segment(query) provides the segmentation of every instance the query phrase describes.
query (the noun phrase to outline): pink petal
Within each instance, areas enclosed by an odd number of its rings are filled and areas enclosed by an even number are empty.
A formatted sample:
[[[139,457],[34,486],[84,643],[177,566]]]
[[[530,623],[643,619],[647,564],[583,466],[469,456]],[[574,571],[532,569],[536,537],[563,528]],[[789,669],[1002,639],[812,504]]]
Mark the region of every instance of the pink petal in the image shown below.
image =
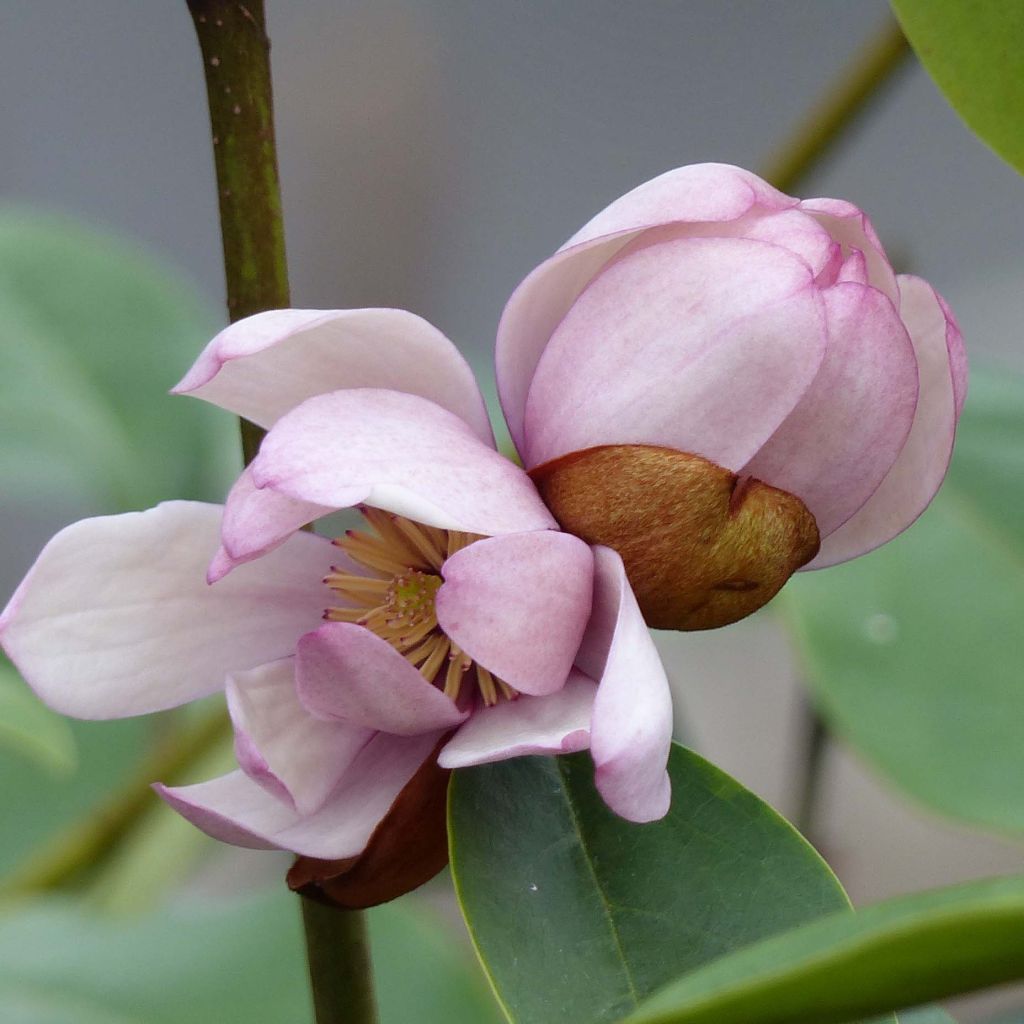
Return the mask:
[[[348,767],[373,735],[372,731],[324,721],[313,716],[300,704],[296,691],[294,658],[288,658],[229,676],[226,689],[227,701],[235,732],[235,749],[239,764],[248,776],[275,795],[293,804],[300,813],[309,814],[321,806]]]
[[[829,230],[833,238],[848,248],[859,250],[865,257],[869,283],[883,292],[895,303],[899,304],[899,291],[894,273],[884,249],[868,217],[856,206],[846,201],[826,198],[818,198],[800,201],[799,209],[812,215]]]
[[[208,568],[207,577],[211,584],[221,579],[236,566],[260,557],[307,524],[334,512],[336,508],[294,499],[271,489],[257,489],[253,480],[252,464],[243,470],[227,496],[221,528],[221,545]],[[362,489],[354,488],[352,504],[358,503]]]
[[[400,309],[386,309],[322,310],[279,309],[262,312],[230,325],[211,341],[174,392],[189,393],[267,427],[309,397],[346,388],[385,388],[423,396],[462,418],[485,444],[494,445],[487,410],[469,365],[454,346],[442,333],[420,317]]]
[[[269,793],[239,770],[196,785],[179,787],[153,786],[159,795],[179,813],[213,838],[235,845],[254,848],[278,848],[321,859],[342,859],[362,853],[375,828],[440,738],[437,733],[407,739],[379,733],[362,750],[320,809],[304,816]]]
[[[301,519],[364,502],[431,526],[488,535],[557,528],[528,476],[514,464],[481,442],[460,418],[423,398],[394,391],[359,389],[316,396],[287,414],[271,429],[250,469],[252,487],[239,482],[239,491],[229,496],[225,517],[224,547],[237,563],[266,550],[289,535]]]
[[[48,543],[0,619],[0,642],[41,698],[62,713],[85,718],[121,717],[165,709],[220,690],[228,672],[252,667],[291,654],[297,637],[319,622],[326,599],[320,581],[329,566],[333,550],[327,541],[309,534],[296,535],[279,551],[211,588],[205,581],[205,565],[217,542],[221,508],[194,502],[169,502],[145,512],[85,520],[67,527]]]
[[[559,252],[536,268],[516,289],[503,312],[497,338],[496,367],[499,396],[513,440],[521,453],[524,449],[524,424],[527,396],[534,373],[549,338],[587,284],[603,265],[643,230],[668,223],[728,222],[739,218],[759,205],[769,209],[784,209],[797,202],[780,194],[754,175],[739,168],[718,164],[700,164],[676,169],[647,182],[618,199],[581,229]]]
[[[822,293],[829,319],[829,346],[820,371],[798,407],[741,472],[799,496],[814,516],[822,538],[830,534],[867,501],[895,461],[910,431],[918,395],[917,364],[911,340],[891,301],[877,289],[847,282]]]
[[[610,808],[622,817],[639,822],[657,820],[667,814],[672,794],[666,767],[671,741],[673,722],[671,695],[666,674],[630,587],[619,555],[609,548],[595,547],[594,611],[576,664],[599,683],[591,725],[591,751],[595,766],[595,784]]]
[[[589,546],[571,534],[542,531],[485,539],[463,548],[446,561],[441,571],[445,581],[436,596],[436,614],[442,630],[468,655],[520,692],[535,695],[551,694],[563,686],[572,667],[591,609],[593,582],[593,558]]]
[[[733,471],[745,465],[795,407],[815,377],[827,344],[827,328],[821,299],[806,262],[785,250],[763,242],[734,238],[692,238],[645,245],[611,264],[591,283],[559,325],[538,364],[527,403],[524,458],[530,468],[569,452],[603,444],[647,443],[699,454]]]
[[[911,431],[892,468],[863,507],[823,542],[820,553],[806,568],[821,568],[856,557],[885,543],[910,525],[927,507],[944,478],[952,451],[958,413],[958,397],[966,389],[966,363],[959,329],[936,292],[922,279],[900,274],[901,314],[914,345],[920,377],[920,393]]]
[[[589,747],[591,718],[597,684],[575,669],[563,687],[555,693],[542,697],[521,696],[513,701],[503,701],[491,707],[479,707],[440,752],[437,762],[443,767],[453,769],[497,761],[525,755],[572,753]]]
[[[453,727],[466,719],[468,712],[460,711],[452,701],[433,685],[395,648],[362,625],[335,622],[327,624],[301,638],[298,645],[297,674],[298,698],[309,712],[323,719],[398,735],[411,736]]]

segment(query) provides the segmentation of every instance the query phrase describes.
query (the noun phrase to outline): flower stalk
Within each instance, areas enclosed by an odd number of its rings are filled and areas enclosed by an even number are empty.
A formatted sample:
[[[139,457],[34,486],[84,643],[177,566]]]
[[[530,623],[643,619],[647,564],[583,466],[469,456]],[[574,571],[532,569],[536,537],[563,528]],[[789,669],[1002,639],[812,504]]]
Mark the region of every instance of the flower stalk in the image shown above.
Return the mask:
[[[209,105],[223,248],[228,314],[232,322],[265,310],[289,307],[290,300],[280,188],[274,131],[270,47],[263,0],[187,0],[201,52]],[[377,1018],[373,994],[369,946],[362,913],[320,904],[301,897],[316,1024],[372,1024]],[[245,419],[240,420],[243,458],[247,465],[257,453],[264,431]]]

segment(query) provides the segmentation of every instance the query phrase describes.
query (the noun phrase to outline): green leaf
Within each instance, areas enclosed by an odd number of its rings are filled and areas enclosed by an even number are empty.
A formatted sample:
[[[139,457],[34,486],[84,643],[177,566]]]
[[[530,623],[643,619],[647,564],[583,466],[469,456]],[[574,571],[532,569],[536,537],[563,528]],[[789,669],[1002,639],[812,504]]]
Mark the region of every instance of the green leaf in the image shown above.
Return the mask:
[[[199,402],[166,394],[214,331],[214,318],[192,291],[155,260],[134,247],[60,218],[10,211],[0,214],[0,432],[4,436],[0,462],[7,497],[63,498],[70,490],[109,512],[140,507],[171,497],[198,498],[221,496],[235,445],[232,419]]]
[[[282,887],[278,891],[239,902],[206,900],[202,907],[189,903],[141,917],[122,918],[99,915],[71,901],[47,900],[0,915],[0,1020],[31,1024],[170,1024],[192,1021],[228,1024],[276,1024],[309,1020],[311,1013],[297,900]],[[490,1024],[498,1019],[483,982],[449,928],[408,900],[371,911],[370,923],[382,1024]]]
[[[1006,375],[998,379],[974,373],[950,477],[933,506],[908,531],[875,553],[821,572],[801,574],[787,586],[781,605],[790,615],[812,689],[827,719],[865,758],[908,792],[941,812],[997,830],[1024,830],[1024,748],[1020,730],[1024,707],[1024,516],[1024,384]]]
[[[738,951],[673,982],[628,1018],[629,1024],[839,1024],[894,1006],[911,1005],[1024,977],[1024,876],[985,881],[901,898],[854,912],[842,912]]]
[[[76,751],[74,737],[66,721],[43,705],[28,688],[8,661],[0,656],[0,747],[19,754],[57,776],[67,776],[76,767]]]
[[[461,905],[480,957],[510,1020],[519,1024],[546,1024],[571,1020],[576,1024],[618,1021],[659,985],[738,947],[849,905],[831,870],[789,824],[739,784],[696,755],[675,745],[668,764],[673,786],[672,809],[663,821],[641,826],[625,822],[607,809],[593,786],[593,767],[587,754],[557,758],[522,758],[455,772],[450,790],[449,815],[452,871]]]
[[[1019,128],[1024,120],[1024,7],[1019,0],[986,0],[969,4],[961,0],[892,0],[892,5],[904,31],[925,68],[969,127],[1014,167],[1024,174],[1024,135]]]

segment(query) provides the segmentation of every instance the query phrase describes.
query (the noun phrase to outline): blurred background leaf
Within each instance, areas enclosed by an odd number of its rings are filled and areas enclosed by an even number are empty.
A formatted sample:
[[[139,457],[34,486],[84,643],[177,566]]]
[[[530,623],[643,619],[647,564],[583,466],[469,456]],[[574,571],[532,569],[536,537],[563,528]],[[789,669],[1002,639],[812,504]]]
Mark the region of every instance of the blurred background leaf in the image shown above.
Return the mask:
[[[273,893],[226,901],[189,902],[140,917],[121,918],[101,915],[68,900],[50,899],[15,909],[0,917],[0,1019],[15,1024],[180,1024],[185,1020],[226,1024],[272,1024],[308,1020],[311,1012],[297,899],[282,887]],[[407,899],[370,913],[382,1024],[498,1024],[500,1018],[480,973],[474,970],[454,929],[423,904]]]
[[[784,590],[783,608],[789,613],[813,693],[829,723],[875,767],[909,793],[939,812],[997,830],[1024,832],[1024,743],[1020,742],[1024,712],[1024,424],[1024,383],[1007,374],[989,375],[974,370],[950,475],[935,503],[911,529],[877,552],[821,573],[802,573]]]
[[[66,720],[43,705],[22,680],[11,664],[0,655],[0,750],[20,754],[57,777],[65,777],[76,768],[76,753],[74,737]]]
[[[110,512],[141,508],[171,497],[219,500],[238,456],[233,421],[205,404],[167,394],[217,327],[211,310],[170,269],[136,247],[66,219],[31,212],[10,210],[0,213],[0,434],[0,469],[10,498],[41,500],[74,492]]]
[[[902,27],[920,59],[956,111],[979,136],[1011,164],[1024,174],[1024,138],[1020,127],[1024,117],[1024,5],[1018,0],[986,0],[969,4],[961,0],[891,0]]]

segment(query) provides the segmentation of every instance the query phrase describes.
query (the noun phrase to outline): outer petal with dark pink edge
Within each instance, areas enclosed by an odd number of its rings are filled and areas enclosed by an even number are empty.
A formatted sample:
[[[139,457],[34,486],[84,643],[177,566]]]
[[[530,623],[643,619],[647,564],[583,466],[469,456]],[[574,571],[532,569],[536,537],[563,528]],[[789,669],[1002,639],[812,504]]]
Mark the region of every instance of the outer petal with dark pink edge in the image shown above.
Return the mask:
[[[494,444],[486,408],[469,365],[445,336],[422,318],[404,310],[373,308],[349,310],[273,310],[256,314],[230,325],[212,340],[175,391],[207,400],[266,428],[309,397],[345,388],[387,388],[425,397],[462,418],[485,444]]]
[[[609,548],[595,547],[594,611],[577,660],[580,669],[600,682],[593,710],[590,747],[595,766],[595,784],[610,808],[622,817],[639,823],[658,819],[667,814],[672,794],[666,767],[671,741],[673,720],[670,690],[663,666],[630,587],[619,555]]]
[[[302,814],[311,813],[320,807],[348,767],[373,735],[372,731],[324,721],[313,716],[300,704],[295,689],[295,658],[288,658],[229,676],[226,689],[227,701],[235,732],[235,751],[239,764],[248,776],[275,795],[288,801]]]
[[[558,528],[527,475],[520,468],[483,443],[459,417],[423,398],[394,391],[357,389],[316,396],[287,414],[270,430],[249,470],[252,486],[239,484],[229,497],[225,517],[224,548],[237,563],[269,549],[296,529],[303,516],[365,503],[432,526],[489,535]]]
[[[877,289],[847,282],[822,293],[828,315],[829,345],[823,365],[801,403],[741,472],[799,496],[814,516],[821,537],[829,535],[867,501],[895,461],[910,431],[918,396],[918,367],[909,335],[891,301]]]
[[[472,658],[520,692],[533,695],[551,694],[565,685],[591,611],[593,580],[593,557],[588,544],[569,534],[548,530],[479,540],[454,554],[441,567],[445,582],[436,595],[436,611],[441,630]]]
[[[468,713],[459,710],[451,699],[433,685],[395,648],[365,627],[349,623],[327,623],[319,629],[300,638],[297,649],[298,698],[309,712],[321,718],[399,735],[410,736],[453,727],[464,721]]]
[[[734,471],[746,464],[796,406],[815,377],[826,351],[827,329],[823,305],[808,263],[784,249],[764,242],[735,238],[689,238],[645,245],[624,255],[603,271],[582,294],[555,331],[538,364],[527,401],[524,458],[529,468],[570,452],[602,444],[647,443],[698,454]]]
[[[457,768],[493,762],[523,755],[571,753],[588,748],[590,740],[590,728],[596,684],[582,673],[574,669],[565,685],[556,693],[541,697],[520,696],[513,701],[503,701],[491,707],[477,709],[440,752],[438,762],[442,767]]]
[[[642,185],[618,199],[581,229],[559,252],[535,269],[516,289],[503,313],[497,336],[496,365],[499,396],[515,444],[523,451],[526,399],[536,367],[550,336],[581,292],[603,265],[642,231],[668,223],[726,222],[735,220],[762,206],[766,209],[784,209],[797,203],[749,172],[724,164],[700,164],[674,169]]]
[[[204,581],[205,564],[217,546],[221,507],[191,502],[169,502],[144,512],[84,520],[67,527],[48,543],[0,618],[0,643],[41,698],[59,711],[81,718],[107,718],[147,713],[184,703],[221,689],[228,672],[247,669],[292,653],[296,637],[320,620],[324,601],[319,582],[330,564],[332,549],[327,541],[309,534],[296,535],[279,551],[211,588]]]
[[[239,846],[262,849],[278,848],[321,859],[342,859],[359,854],[401,790],[406,785],[439,740],[437,733],[409,738],[378,734],[365,746],[317,812],[304,816],[271,794],[239,770],[203,783],[180,787],[154,786],[159,795],[184,817],[213,838]]]
[[[945,303],[924,280],[903,274],[898,278],[901,296],[900,311],[914,345],[920,376],[919,397],[911,431],[892,468],[863,507],[846,523],[824,540],[819,554],[806,568],[822,568],[858,556],[883,544],[904,530],[925,510],[943,480],[951,455],[957,420],[966,390],[966,362],[960,332]]]

